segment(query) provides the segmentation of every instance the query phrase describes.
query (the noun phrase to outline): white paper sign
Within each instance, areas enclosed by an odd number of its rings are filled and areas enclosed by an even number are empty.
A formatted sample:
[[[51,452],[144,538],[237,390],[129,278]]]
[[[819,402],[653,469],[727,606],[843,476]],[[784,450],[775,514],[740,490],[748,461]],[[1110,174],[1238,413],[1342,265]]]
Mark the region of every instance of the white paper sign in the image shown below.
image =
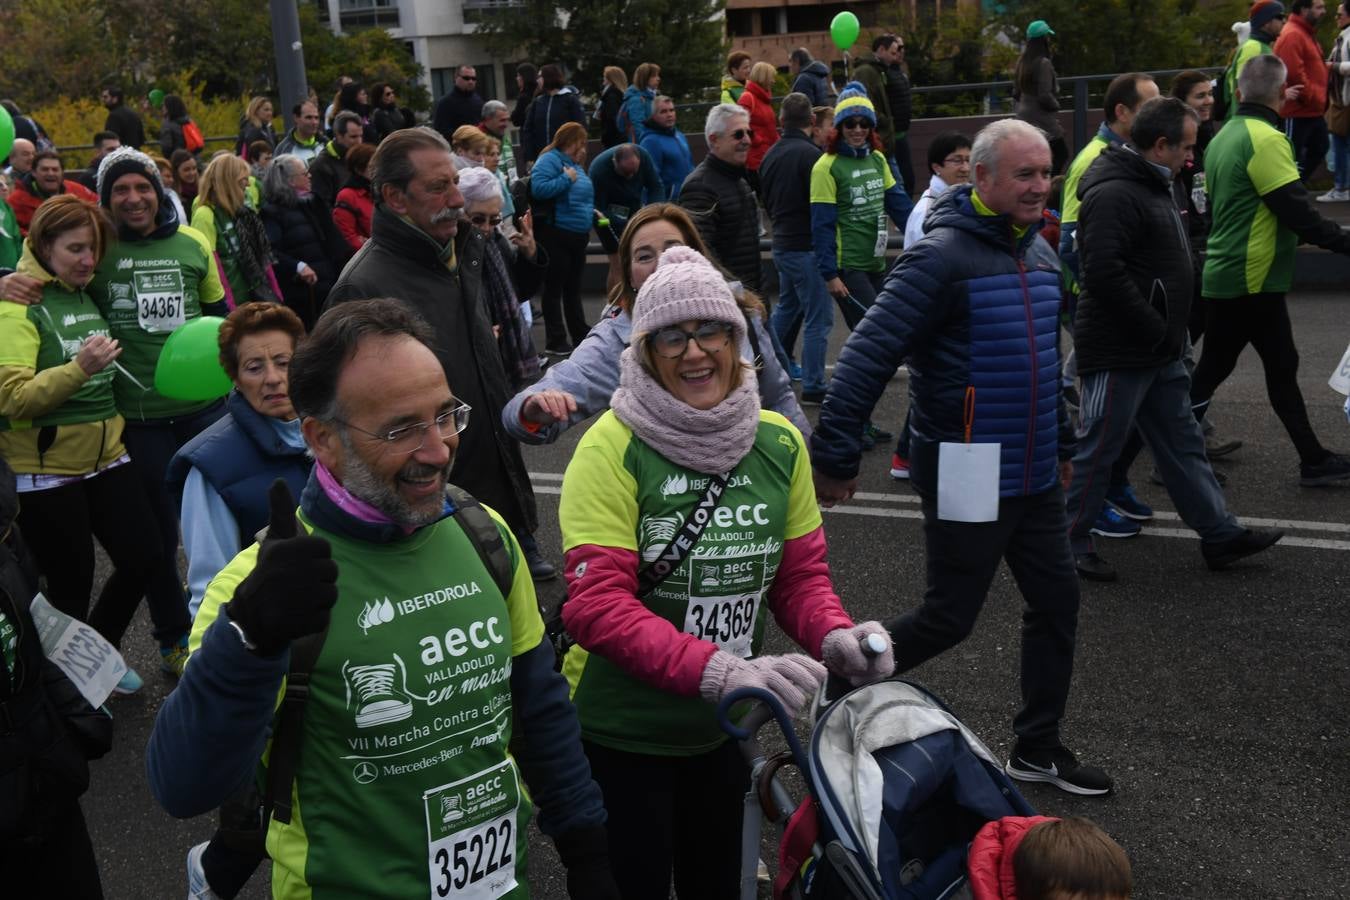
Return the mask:
[[[1330,378],[1328,383],[1330,387],[1343,395],[1350,395],[1350,347],[1348,347],[1338,366]]]
[[[997,521],[999,501],[999,471],[1001,444],[942,442],[939,448],[938,489],[938,516],[940,520],[972,523]]]
[[[127,666],[117,650],[90,626],[57,610],[39,592],[33,600],[30,609],[45,655],[63,671],[93,708],[101,707],[127,670]]]

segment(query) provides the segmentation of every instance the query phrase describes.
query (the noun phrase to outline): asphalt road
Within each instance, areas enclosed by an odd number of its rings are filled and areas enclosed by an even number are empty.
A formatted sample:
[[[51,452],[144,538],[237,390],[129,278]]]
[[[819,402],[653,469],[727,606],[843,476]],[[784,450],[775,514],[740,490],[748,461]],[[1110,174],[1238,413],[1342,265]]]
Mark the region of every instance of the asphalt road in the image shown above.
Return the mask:
[[[1026,796],[1044,814],[1089,816],[1117,838],[1133,861],[1138,898],[1247,898],[1350,897],[1350,851],[1344,838],[1344,812],[1350,796],[1346,604],[1350,593],[1350,486],[1300,489],[1293,449],[1266,401],[1260,363],[1250,349],[1216,399],[1213,415],[1223,434],[1243,439],[1245,446],[1218,466],[1229,475],[1229,506],[1244,520],[1285,526],[1290,536],[1273,550],[1222,573],[1206,571],[1194,536],[1176,519],[1164,489],[1149,482],[1147,455],[1136,466],[1138,493],[1160,511],[1139,539],[1112,542],[1101,550],[1122,572],[1118,584],[1084,584],[1074,685],[1064,729],[1065,740],[1084,760],[1107,768],[1117,781],[1116,795],[1103,799],[1076,798],[1042,786],[1028,786]],[[175,821],[157,807],[147,790],[142,755],[153,717],[173,683],[160,676],[143,610],[123,650],[147,679],[140,696],[112,700],[118,730],[115,750],[96,765],[85,805],[109,898],[167,898],[185,895],[184,853],[213,830],[209,820]],[[866,459],[861,493],[853,503],[824,514],[836,586],[855,619],[881,618],[918,604],[924,587],[923,549],[916,495],[888,475],[889,449],[878,448]],[[996,580],[976,631],[964,644],[911,673],[939,693],[998,756],[1011,749],[1010,721],[1018,704],[1019,595],[1005,568]],[[1313,423],[1327,446],[1350,452],[1350,426],[1326,380],[1350,338],[1345,295],[1303,293],[1290,302],[1302,356],[1301,381]],[[560,562],[556,513],[560,480],[581,428],[551,447],[525,450],[540,501],[540,545]],[[566,897],[554,851],[536,834],[532,874],[533,896],[547,900]],[[874,418],[894,431],[904,415],[905,382],[893,381]],[[266,897],[265,871],[240,896]],[[539,587],[547,599],[559,596],[561,580]],[[840,322],[833,337],[836,352],[846,334]],[[786,650],[786,639],[776,634],[770,649]]]

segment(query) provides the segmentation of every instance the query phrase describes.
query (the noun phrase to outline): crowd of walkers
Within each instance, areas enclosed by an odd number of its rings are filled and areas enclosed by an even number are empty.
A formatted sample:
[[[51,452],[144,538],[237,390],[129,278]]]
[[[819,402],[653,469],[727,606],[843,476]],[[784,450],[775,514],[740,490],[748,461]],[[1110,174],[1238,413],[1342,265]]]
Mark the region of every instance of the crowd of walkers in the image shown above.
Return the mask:
[[[180,97],[167,95],[157,149],[114,86],[89,172],[67,180],[59,154],[22,137],[11,150],[0,227],[0,709],[58,692],[59,675],[35,676],[28,604],[40,574],[48,601],[119,647],[144,596],[164,672],[179,681],[160,711],[146,754],[152,793],[176,817],[219,812],[217,834],[187,852],[190,897],[234,897],[269,856],[274,895],[418,896],[526,896],[526,828],[532,814],[558,850],[572,898],[736,897],[746,762],[714,722],[715,704],[738,687],[762,687],[797,712],[829,673],[858,685],[908,670],[960,643],[973,629],[1000,561],[1007,560],[1024,598],[1022,692],[1006,774],[1090,797],[1112,792],[1113,778],[1070,751],[1061,734],[1072,671],[1081,583],[1119,577],[1093,540],[1134,536],[1155,514],[1130,485],[1130,466],[1144,447],[1209,569],[1224,569],[1278,542],[1280,530],[1244,526],[1228,508],[1214,459],[1241,448],[1209,427],[1206,412],[1248,342],[1260,353],[1271,403],[1297,451],[1300,483],[1313,488],[1350,478],[1350,460],[1318,442],[1296,380],[1298,357],[1286,302],[1299,240],[1350,256],[1350,238],[1320,214],[1307,186],[1332,144],[1336,182],[1318,201],[1346,200],[1345,34],[1326,57],[1306,46],[1323,2],[1258,0],[1222,76],[1122,74],[1107,87],[1101,129],[1072,156],[1060,122],[1050,24],[1031,22],[1014,76],[1016,112],[970,135],[948,130],[928,143],[922,193],[913,172],[903,38],[879,34],[842,83],[803,49],[787,59],[793,91],[776,99],[777,65],[732,52],[695,161],[656,63],[607,68],[592,116],[560,65],[518,66],[516,107],[480,96],[475,68],[463,65],[426,125],[399,103],[396,86],[342,79],[325,109],[314,95],[290,105],[293,126],[280,134],[271,97],[248,102],[233,146],[210,154]],[[865,451],[892,443],[890,475],[910,481],[922,504],[927,586],[885,622],[854,622],[833,588],[820,509],[852,499]],[[72,896],[100,896],[97,867],[78,803],[79,777],[17,765],[1,733],[0,782],[26,805],[0,813],[0,828]],[[227,397],[184,399],[156,373],[170,336],[201,316],[215,316]],[[540,519],[523,452],[593,418],[566,468],[557,515],[562,547],[539,546]],[[1076,896],[1128,896],[1128,863],[1104,834],[1079,880],[1060,889]],[[106,750],[106,715],[68,697],[42,714],[84,723],[74,767]],[[872,424],[873,407],[900,366],[910,365],[910,409],[898,437]],[[588,322],[581,289],[592,235],[608,257],[607,306]],[[556,577],[560,549],[568,600],[544,620],[533,584]],[[829,379],[825,357],[836,305],[851,333]],[[763,655],[770,619],[797,649]],[[95,540],[113,568],[95,594]],[[142,690],[142,675],[128,668],[113,693]],[[760,251],[769,237],[776,292]],[[464,860],[472,841],[488,867]]]

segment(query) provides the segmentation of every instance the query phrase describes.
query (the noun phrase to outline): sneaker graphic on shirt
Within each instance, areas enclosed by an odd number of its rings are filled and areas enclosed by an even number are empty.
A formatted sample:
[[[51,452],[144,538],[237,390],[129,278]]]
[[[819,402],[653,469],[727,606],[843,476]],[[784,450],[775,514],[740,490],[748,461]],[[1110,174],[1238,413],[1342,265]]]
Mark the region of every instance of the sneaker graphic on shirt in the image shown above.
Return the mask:
[[[464,818],[465,813],[460,807],[463,799],[459,794],[453,795],[443,795],[441,798],[441,806],[442,822],[447,825]]]
[[[367,728],[399,721],[410,717],[413,712],[412,697],[396,685],[395,676],[402,675],[402,683],[406,684],[406,670],[401,659],[397,654],[393,654],[395,662],[364,665],[352,665],[349,660],[344,662],[342,672],[346,686],[346,703],[349,708],[355,704],[355,725],[359,728]]]

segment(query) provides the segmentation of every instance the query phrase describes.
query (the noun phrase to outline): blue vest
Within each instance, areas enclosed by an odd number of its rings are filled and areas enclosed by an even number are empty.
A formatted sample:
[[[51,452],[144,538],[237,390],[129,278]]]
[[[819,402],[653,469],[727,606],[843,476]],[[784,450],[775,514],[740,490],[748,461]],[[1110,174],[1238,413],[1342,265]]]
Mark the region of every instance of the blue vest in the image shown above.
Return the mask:
[[[308,479],[312,464],[304,449],[287,446],[265,416],[254,410],[236,389],[226,399],[227,413],[181,448],[170,462],[166,479],[180,507],[183,487],[190,469],[196,468],[225,502],[239,527],[241,547],[250,545],[269,520],[268,489],[278,476],[286,481],[294,497],[299,497]]]

